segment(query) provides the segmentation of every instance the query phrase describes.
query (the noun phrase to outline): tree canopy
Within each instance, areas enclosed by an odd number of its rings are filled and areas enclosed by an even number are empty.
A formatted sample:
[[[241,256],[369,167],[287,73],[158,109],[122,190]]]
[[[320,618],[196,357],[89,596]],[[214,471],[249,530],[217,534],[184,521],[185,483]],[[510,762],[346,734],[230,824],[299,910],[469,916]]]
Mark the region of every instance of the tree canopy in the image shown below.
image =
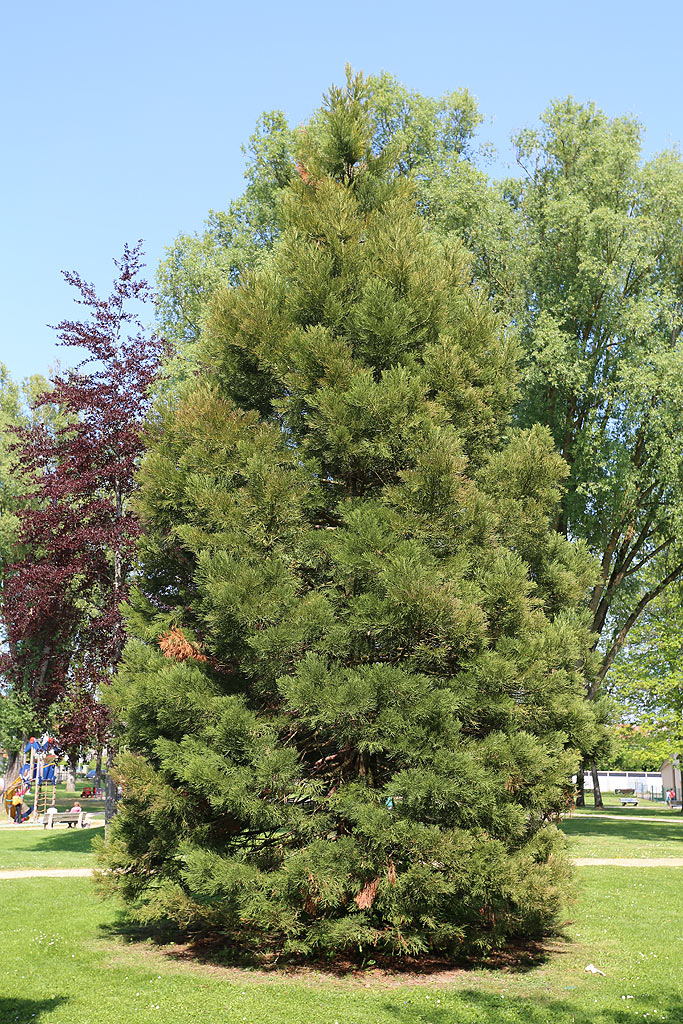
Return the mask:
[[[224,211],[210,210],[203,232],[179,235],[168,249],[157,273],[158,329],[178,356],[172,363],[168,373],[172,380],[185,378],[195,369],[194,349],[201,336],[210,298],[219,287],[238,283],[249,270],[258,267],[280,235],[282,224],[281,196],[296,172],[297,139],[303,131],[313,141],[325,133],[325,111],[315,110],[304,129],[294,130],[281,110],[264,112],[243,151],[247,159],[245,192]],[[426,205],[426,184],[439,171],[479,179],[469,161],[474,132],[481,119],[474,98],[466,89],[456,90],[434,99],[406,89],[394,76],[384,73],[367,77],[367,115],[373,153],[383,152],[392,172],[413,177],[419,192],[421,205]]]
[[[568,783],[582,749],[594,743],[598,726],[583,697],[592,646],[581,602],[595,570],[585,547],[560,536],[553,527],[566,470],[546,428],[511,429],[509,413],[516,399],[517,351],[484,297],[471,287],[461,246],[431,234],[416,211],[415,189],[395,168],[392,149],[376,147],[371,106],[362,77],[350,77],[345,88],[331,88],[315,128],[298,137],[297,170],[282,193],[280,237],[258,273],[215,295],[197,360],[202,370],[178,406],[169,402],[141,471],[141,578],[126,611],[130,641],[107,698],[123,727],[127,751],[118,761],[125,796],[107,842],[108,879],[141,920],[218,931],[237,948],[295,953],[373,948],[394,954],[483,951],[513,935],[536,934],[553,923],[565,891],[566,868],[548,819],[568,805]]]
[[[368,78],[368,117],[374,152],[384,151],[393,174],[408,175],[414,184],[418,211],[439,236],[461,238],[471,256],[471,273],[519,340],[524,354],[517,422],[523,426],[538,422],[548,427],[570,471],[555,525],[566,536],[583,538],[602,566],[589,599],[596,642],[604,660],[593,685],[594,695],[631,629],[648,604],[682,573],[683,561],[679,548],[681,501],[681,387],[682,265],[683,165],[678,153],[665,153],[646,163],[641,159],[641,126],[632,117],[609,118],[594,105],[568,100],[555,102],[541,116],[540,128],[523,130],[515,140],[520,177],[491,182],[472,159],[479,115],[472,97],[464,90],[436,99],[409,92],[389,74]],[[268,253],[281,228],[281,194],[294,172],[294,134],[279,112],[263,116],[248,148],[247,191],[227,214],[211,214],[208,231],[191,242],[180,238],[160,270],[161,320],[170,336],[197,341],[212,293],[225,279],[235,282]],[[316,111],[304,131],[314,140],[323,115]],[[184,310],[192,310],[192,331],[177,328]],[[205,283],[194,287],[196,273]]]
[[[14,700],[21,699],[33,716],[32,730],[54,724],[56,704],[65,702],[64,727],[74,738],[79,721],[84,740],[102,733],[103,708],[98,704],[96,691],[117,662],[123,643],[119,604],[124,598],[138,530],[128,502],[135,485],[134,473],[142,448],[142,424],[150,403],[149,389],[158,368],[161,346],[142,329],[134,304],[146,298],[147,286],[140,276],[140,247],[124,250],[112,294],[103,300],[77,273],[64,274],[91,316],[86,321],[62,321],[57,328],[61,342],[87,354],[78,367],[55,375],[50,388],[34,396],[31,415],[15,434],[11,455],[19,484],[14,505],[15,542],[12,561],[5,566],[2,611],[7,643],[0,665]]]
[[[642,611],[683,572],[683,554],[680,543],[683,502],[683,358],[680,337],[683,326],[683,162],[677,153],[665,153],[646,163],[641,160],[641,127],[632,117],[609,118],[594,106],[569,100],[552,104],[542,117],[540,129],[523,131],[515,141],[521,177],[498,185],[487,225],[470,233],[478,277],[519,332],[526,362],[518,418],[521,424],[546,424],[570,470],[556,526],[565,535],[585,539],[602,568],[590,596],[591,623],[604,658],[595,685],[601,683]]]

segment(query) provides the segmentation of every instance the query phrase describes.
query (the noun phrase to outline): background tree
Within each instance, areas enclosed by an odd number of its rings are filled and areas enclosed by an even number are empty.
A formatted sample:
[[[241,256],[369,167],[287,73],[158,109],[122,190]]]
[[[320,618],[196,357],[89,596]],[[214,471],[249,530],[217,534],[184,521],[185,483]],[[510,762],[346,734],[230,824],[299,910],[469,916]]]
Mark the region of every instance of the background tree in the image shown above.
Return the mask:
[[[98,752],[98,771],[97,786],[101,785],[101,750],[111,738],[110,725],[110,718],[106,707],[88,687],[79,682],[73,683],[58,703],[55,709],[56,730],[60,745],[67,754],[69,765],[69,777],[67,781],[67,790],[75,791],[76,771],[79,758],[89,753],[94,747]]]
[[[609,691],[623,710],[625,718],[638,726],[627,739],[637,750],[639,744],[650,752],[658,771],[665,758],[680,757],[683,752],[683,616],[680,588],[673,587],[650,605],[629,635],[629,639],[616,661],[608,682]]]
[[[17,513],[27,502],[28,482],[24,475],[16,449],[16,430],[40,424],[47,430],[55,430],[63,421],[63,417],[54,402],[49,401],[36,408],[37,395],[48,393],[49,387],[48,381],[40,375],[33,375],[18,383],[13,381],[5,365],[0,362],[0,589],[6,568],[17,560],[19,552],[19,522]]]
[[[578,748],[595,742],[597,723],[583,696],[584,672],[590,665],[590,639],[580,603],[594,571],[586,551],[551,528],[566,470],[546,429],[506,432],[515,391],[516,353],[486,302],[468,284],[461,249],[435,238],[416,214],[414,190],[394,169],[394,154],[374,147],[371,105],[361,78],[350,78],[345,89],[331,89],[315,132],[301,135],[297,173],[282,196],[282,233],[267,263],[243,285],[218,292],[201,356],[205,368],[179,408],[169,407],[141,470],[141,575],[127,613],[131,641],[107,696],[124,730],[127,752],[117,762],[125,795],[107,844],[108,880],[141,919],[218,932],[231,947],[304,953],[371,947],[394,954],[483,951],[512,935],[537,934],[552,925],[565,888],[566,868],[547,819],[565,807]]]
[[[671,754],[671,746],[669,738],[665,732],[659,729],[657,725],[641,724],[638,719],[622,722],[610,729],[610,754],[600,761],[605,770],[621,770],[659,772],[662,764]],[[609,691],[613,689],[610,681]]]
[[[593,699],[640,616],[683,572],[681,537],[683,462],[683,381],[680,336],[683,325],[683,164],[678,154],[666,153],[649,162],[641,162],[639,124],[630,117],[610,119],[594,107],[569,100],[552,104],[541,119],[541,129],[522,132],[515,142],[522,176],[492,186],[490,203],[481,202],[482,215],[466,236],[474,254],[474,273],[520,334],[526,363],[518,415],[519,423],[547,425],[570,471],[555,527],[562,535],[584,539],[602,567],[588,600],[601,666],[588,694]],[[434,216],[441,231],[449,228],[447,204],[443,201]],[[596,803],[602,803],[594,764]],[[439,181],[430,186],[438,195]]]
[[[142,450],[142,426],[150,403],[149,390],[159,366],[161,344],[143,330],[138,315],[139,304],[150,297],[141,273],[140,248],[125,249],[111,295],[103,300],[75,273],[64,274],[91,315],[88,321],[63,321],[57,326],[61,343],[87,353],[79,367],[56,376],[50,390],[35,398],[33,423],[20,431],[14,455],[27,490],[16,514],[21,557],[6,570],[3,593],[3,618],[9,644],[2,668],[14,694],[32,707],[34,730],[53,720],[54,706],[68,694],[88,692],[92,701],[103,680],[108,678],[119,657],[123,641],[119,604],[125,598],[139,526],[128,505],[135,487],[134,472]],[[65,419],[58,427],[48,427],[37,414],[44,407],[57,405]]]
[[[36,396],[48,389],[48,382],[39,375],[34,375],[19,383],[13,381],[5,366],[0,363],[0,643],[6,648],[8,644],[2,612],[5,576],[8,567],[21,557],[22,551],[19,536],[19,512],[30,500],[30,481],[23,472],[15,447],[17,430],[41,422],[45,430],[53,430],[61,421],[60,410],[52,403],[47,403],[39,409],[33,408]],[[0,682],[0,745],[10,752],[5,775],[13,778],[16,774],[24,743],[33,725],[33,708],[25,694],[15,692],[7,678],[3,676]]]

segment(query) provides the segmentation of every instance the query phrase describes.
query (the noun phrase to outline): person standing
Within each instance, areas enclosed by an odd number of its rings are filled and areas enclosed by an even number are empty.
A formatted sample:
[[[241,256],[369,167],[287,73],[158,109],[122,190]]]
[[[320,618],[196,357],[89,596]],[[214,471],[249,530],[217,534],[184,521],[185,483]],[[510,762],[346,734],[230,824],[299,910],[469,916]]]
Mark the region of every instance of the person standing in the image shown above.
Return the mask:
[[[22,819],[22,813],[23,797],[20,791],[17,791],[13,796],[11,802],[12,814],[15,824],[20,824]]]

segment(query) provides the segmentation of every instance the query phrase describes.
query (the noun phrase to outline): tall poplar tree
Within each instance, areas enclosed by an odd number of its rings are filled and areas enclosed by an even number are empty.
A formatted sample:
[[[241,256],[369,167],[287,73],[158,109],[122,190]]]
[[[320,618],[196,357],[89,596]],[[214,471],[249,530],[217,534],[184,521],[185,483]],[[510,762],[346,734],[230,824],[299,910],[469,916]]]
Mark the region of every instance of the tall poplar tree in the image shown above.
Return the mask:
[[[569,99],[553,103],[542,115],[540,128],[521,132],[515,141],[521,177],[494,185],[478,219],[467,235],[478,280],[519,330],[526,365],[517,422],[547,425],[570,470],[555,526],[563,535],[585,539],[601,566],[589,597],[591,623],[602,664],[587,694],[594,699],[640,616],[683,575],[683,345],[683,161],[677,152],[662,153],[646,163],[641,156],[642,127],[631,117],[610,118],[594,106]],[[442,202],[431,218],[441,231],[449,228],[448,203]],[[596,762],[592,763],[596,804],[601,804]]]
[[[484,952],[512,935],[540,934],[555,922],[569,876],[550,819],[565,807],[580,749],[595,742],[598,726],[582,694],[592,646],[580,604],[595,571],[586,551],[552,529],[566,470],[546,429],[509,430],[509,414],[516,395],[516,350],[487,304],[469,285],[462,251],[430,235],[416,212],[412,185],[392,171],[392,153],[374,150],[365,85],[360,76],[329,92],[317,136],[300,135],[296,173],[283,195],[283,235],[259,273],[217,295],[201,354],[204,368],[180,405],[168,408],[143,464],[137,508],[143,523],[140,579],[127,611],[130,641],[108,697],[128,747],[118,762],[124,796],[106,844],[107,880],[141,920],[218,933],[234,948],[299,954],[371,948],[392,955]]]

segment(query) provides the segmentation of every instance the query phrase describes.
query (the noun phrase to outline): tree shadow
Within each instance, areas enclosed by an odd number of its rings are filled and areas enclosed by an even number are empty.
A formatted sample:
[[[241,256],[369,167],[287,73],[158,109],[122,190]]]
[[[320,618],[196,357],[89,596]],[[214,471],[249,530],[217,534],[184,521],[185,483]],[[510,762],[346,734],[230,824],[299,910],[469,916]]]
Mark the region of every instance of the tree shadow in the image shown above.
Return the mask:
[[[61,1005],[68,1002],[68,998],[62,996],[36,1000],[22,997],[18,998],[0,997],[0,1022],[12,1022],[12,1024],[38,1024],[45,1014],[50,1014]]]
[[[362,978],[380,984],[384,981],[393,984],[445,984],[455,976],[477,969],[516,974],[526,974],[546,964],[550,958],[564,955],[571,951],[571,943],[565,938],[538,940],[528,939],[509,944],[489,954],[486,958],[406,957],[398,961],[393,957],[373,951],[370,958],[364,954],[309,958],[292,955],[285,957],[275,952],[256,953],[246,943],[242,948],[233,936],[229,942],[224,935],[207,933],[189,938],[173,925],[149,927],[130,922],[122,911],[114,921],[101,924],[98,929],[104,938],[123,940],[127,945],[145,944],[145,948],[156,945],[164,957],[187,966],[200,965],[229,969],[241,968],[274,978],[300,977],[307,974],[326,975],[332,978]]]
[[[637,996],[624,1007],[595,1006],[588,1011],[566,999],[558,1000],[538,994],[530,998],[459,989],[457,994],[463,1005],[460,1009],[468,1008],[472,1012],[461,1017],[464,1024],[470,1021],[480,1024],[550,1024],[617,1024],[632,1022],[639,1014],[648,1013],[655,1009],[647,996]],[[658,999],[656,1015],[669,1024],[683,1020],[683,1000],[678,994],[671,993]],[[415,1005],[401,1004],[396,996],[383,1001],[383,1008],[396,1024],[415,1024]],[[426,1024],[453,1024],[454,1008],[451,999],[447,1008],[438,1006],[420,1007],[420,1020]]]
[[[62,828],[56,827],[52,829],[45,829],[39,836],[35,849],[48,854],[53,853],[69,852],[87,854],[92,852],[92,843],[101,833],[99,829],[85,828]]]
[[[683,815],[680,807],[674,809],[666,807],[661,803],[652,804],[648,802],[641,802],[637,807],[606,804],[600,808],[594,808],[591,803],[569,820],[573,820],[607,814],[619,817],[644,817],[651,816],[663,821],[683,821]]]
[[[184,941],[182,932],[170,922],[152,926],[139,924],[128,919],[124,911],[118,911],[113,921],[103,922],[98,925],[98,930],[102,937],[110,939],[117,938],[128,944],[142,943],[163,946],[173,943],[179,943]]]
[[[662,823],[626,821],[580,817],[567,819],[561,825],[562,832],[568,837],[622,839],[629,842],[680,843],[683,853],[683,828],[678,824],[671,823],[665,819]]]

